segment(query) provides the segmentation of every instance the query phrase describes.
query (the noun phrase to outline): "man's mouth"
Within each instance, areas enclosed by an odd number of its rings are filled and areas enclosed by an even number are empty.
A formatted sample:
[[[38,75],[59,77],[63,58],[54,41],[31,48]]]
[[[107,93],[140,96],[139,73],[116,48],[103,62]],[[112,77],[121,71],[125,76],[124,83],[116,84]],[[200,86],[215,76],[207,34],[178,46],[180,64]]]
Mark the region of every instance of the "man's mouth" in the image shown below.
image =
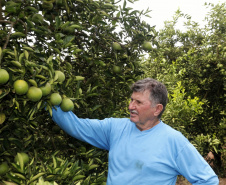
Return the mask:
[[[130,115],[133,116],[138,115],[138,112],[135,110],[130,110]]]

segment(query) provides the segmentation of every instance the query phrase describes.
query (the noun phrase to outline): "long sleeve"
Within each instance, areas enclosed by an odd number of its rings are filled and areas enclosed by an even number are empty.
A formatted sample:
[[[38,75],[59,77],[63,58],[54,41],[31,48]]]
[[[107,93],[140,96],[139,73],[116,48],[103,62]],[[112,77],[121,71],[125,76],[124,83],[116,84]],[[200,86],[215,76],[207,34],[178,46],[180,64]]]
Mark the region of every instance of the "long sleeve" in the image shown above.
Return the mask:
[[[194,146],[190,143],[188,143],[179,154],[177,158],[177,163],[179,172],[191,183],[194,185],[217,185],[219,184],[219,180],[218,178],[210,166],[198,152]]]
[[[103,149],[109,150],[109,137],[111,129],[109,124],[110,118],[108,119],[103,120],[91,119],[81,119],[76,116],[72,111],[67,112],[63,112],[60,107],[56,107],[56,110],[54,107],[52,110],[53,112],[52,117],[53,121],[67,133],[71,136],[80,140],[88,143],[96,147]]]

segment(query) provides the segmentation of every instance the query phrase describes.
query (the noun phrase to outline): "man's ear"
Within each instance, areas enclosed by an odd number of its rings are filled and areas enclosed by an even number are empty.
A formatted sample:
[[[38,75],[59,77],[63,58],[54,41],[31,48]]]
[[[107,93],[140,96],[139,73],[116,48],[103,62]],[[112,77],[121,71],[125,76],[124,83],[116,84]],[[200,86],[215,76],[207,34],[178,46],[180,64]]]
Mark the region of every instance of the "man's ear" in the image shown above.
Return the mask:
[[[157,118],[158,116],[161,112],[163,109],[163,105],[161,104],[157,104],[155,108],[157,109],[155,110],[154,114]]]

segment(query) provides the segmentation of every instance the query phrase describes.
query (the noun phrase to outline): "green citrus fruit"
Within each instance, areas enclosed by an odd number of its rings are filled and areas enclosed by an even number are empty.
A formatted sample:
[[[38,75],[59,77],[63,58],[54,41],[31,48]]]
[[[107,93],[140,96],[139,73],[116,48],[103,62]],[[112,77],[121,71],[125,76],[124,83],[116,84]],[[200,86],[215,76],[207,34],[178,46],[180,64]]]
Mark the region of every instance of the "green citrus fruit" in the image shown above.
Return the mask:
[[[107,66],[106,65],[103,61],[99,61],[99,65],[103,67]]]
[[[26,81],[22,80],[17,80],[14,82],[14,86],[13,84],[16,94],[21,95],[26,94],[28,90],[29,86],[28,88],[28,83]]]
[[[4,69],[0,69],[0,85],[5,84],[9,79],[9,73]]]
[[[1,176],[5,175],[8,171],[9,170],[9,166],[8,166],[7,162],[2,162],[4,163],[0,164],[0,176]]]
[[[48,96],[46,95],[50,94],[51,90],[51,84],[50,83],[46,83],[46,85],[41,87],[40,88],[42,92],[42,96]]]
[[[1,126],[2,122],[3,124],[6,119],[6,115],[2,112],[0,112],[0,124]]]
[[[116,42],[113,42],[112,46],[114,50],[121,50],[122,49],[120,44]]]
[[[113,72],[116,73],[120,73],[121,72],[121,68],[118,66],[114,65],[113,68]]]
[[[58,77],[57,81],[59,82],[63,82],[65,80],[65,76],[63,72],[59,71],[55,71],[55,75],[59,76]]]
[[[23,152],[19,153],[21,154],[23,161],[23,162],[25,165],[29,162],[29,158],[28,154],[27,154]],[[18,155],[16,155],[14,159],[15,162],[18,163],[19,163]]]
[[[143,45],[143,49],[148,51],[152,50],[152,46],[151,42],[145,41],[144,41]]]
[[[223,51],[226,51],[226,47],[225,48],[224,46]]]
[[[74,105],[72,101],[68,98],[64,98],[62,101],[61,106],[60,104],[61,109],[65,112],[72,111],[74,109]]]
[[[42,90],[40,88],[33,86],[29,88],[27,94],[28,99],[34,102],[39,101],[42,97]]]
[[[62,101],[62,98],[59,93],[52,93],[50,96],[50,101],[51,105],[56,106],[56,105],[60,105]]]

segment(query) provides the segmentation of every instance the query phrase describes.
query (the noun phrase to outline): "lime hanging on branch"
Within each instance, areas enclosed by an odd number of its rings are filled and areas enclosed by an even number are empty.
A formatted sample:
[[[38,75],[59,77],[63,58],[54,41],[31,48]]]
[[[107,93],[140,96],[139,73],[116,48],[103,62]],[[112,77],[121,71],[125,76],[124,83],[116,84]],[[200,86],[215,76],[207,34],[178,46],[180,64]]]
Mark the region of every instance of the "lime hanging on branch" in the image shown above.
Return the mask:
[[[2,85],[8,82],[9,78],[9,73],[4,69],[0,69],[0,85]]]
[[[51,84],[50,83],[46,83],[45,86],[40,87],[40,88],[42,92],[42,96],[46,96],[50,94],[51,90]]]
[[[143,44],[143,49],[147,51],[151,51],[152,50],[152,46],[151,42],[147,41],[144,41]]]
[[[113,42],[112,47],[114,50],[119,51],[122,49],[121,45],[119,43],[115,42]]]
[[[52,106],[56,106],[61,104],[62,100],[62,98],[60,94],[58,93],[52,93],[50,96],[50,102]]]
[[[29,87],[27,82],[23,80],[16,80],[14,83],[13,88],[14,86],[15,93],[19,95],[23,95],[27,93]]]
[[[120,73],[121,72],[121,68],[119,66],[115,65],[113,67],[113,72],[116,73]]]
[[[71,99],[68,98],[64,98],[62,101],[61,106],[60,104],[61,109],[65,112],[72,111],[74,109],[74,105]]]
[[[0,176],[1,176],[5,175],[8,171],[9,170],[9,166],[8,166],[7,162],[2,162],[4,163],[0,164]]]
[[[35,102],[39,101],[42,97],[42,90],[40,88],[33,86],[29,88],[27,94],[28,99],[34,102]]]

